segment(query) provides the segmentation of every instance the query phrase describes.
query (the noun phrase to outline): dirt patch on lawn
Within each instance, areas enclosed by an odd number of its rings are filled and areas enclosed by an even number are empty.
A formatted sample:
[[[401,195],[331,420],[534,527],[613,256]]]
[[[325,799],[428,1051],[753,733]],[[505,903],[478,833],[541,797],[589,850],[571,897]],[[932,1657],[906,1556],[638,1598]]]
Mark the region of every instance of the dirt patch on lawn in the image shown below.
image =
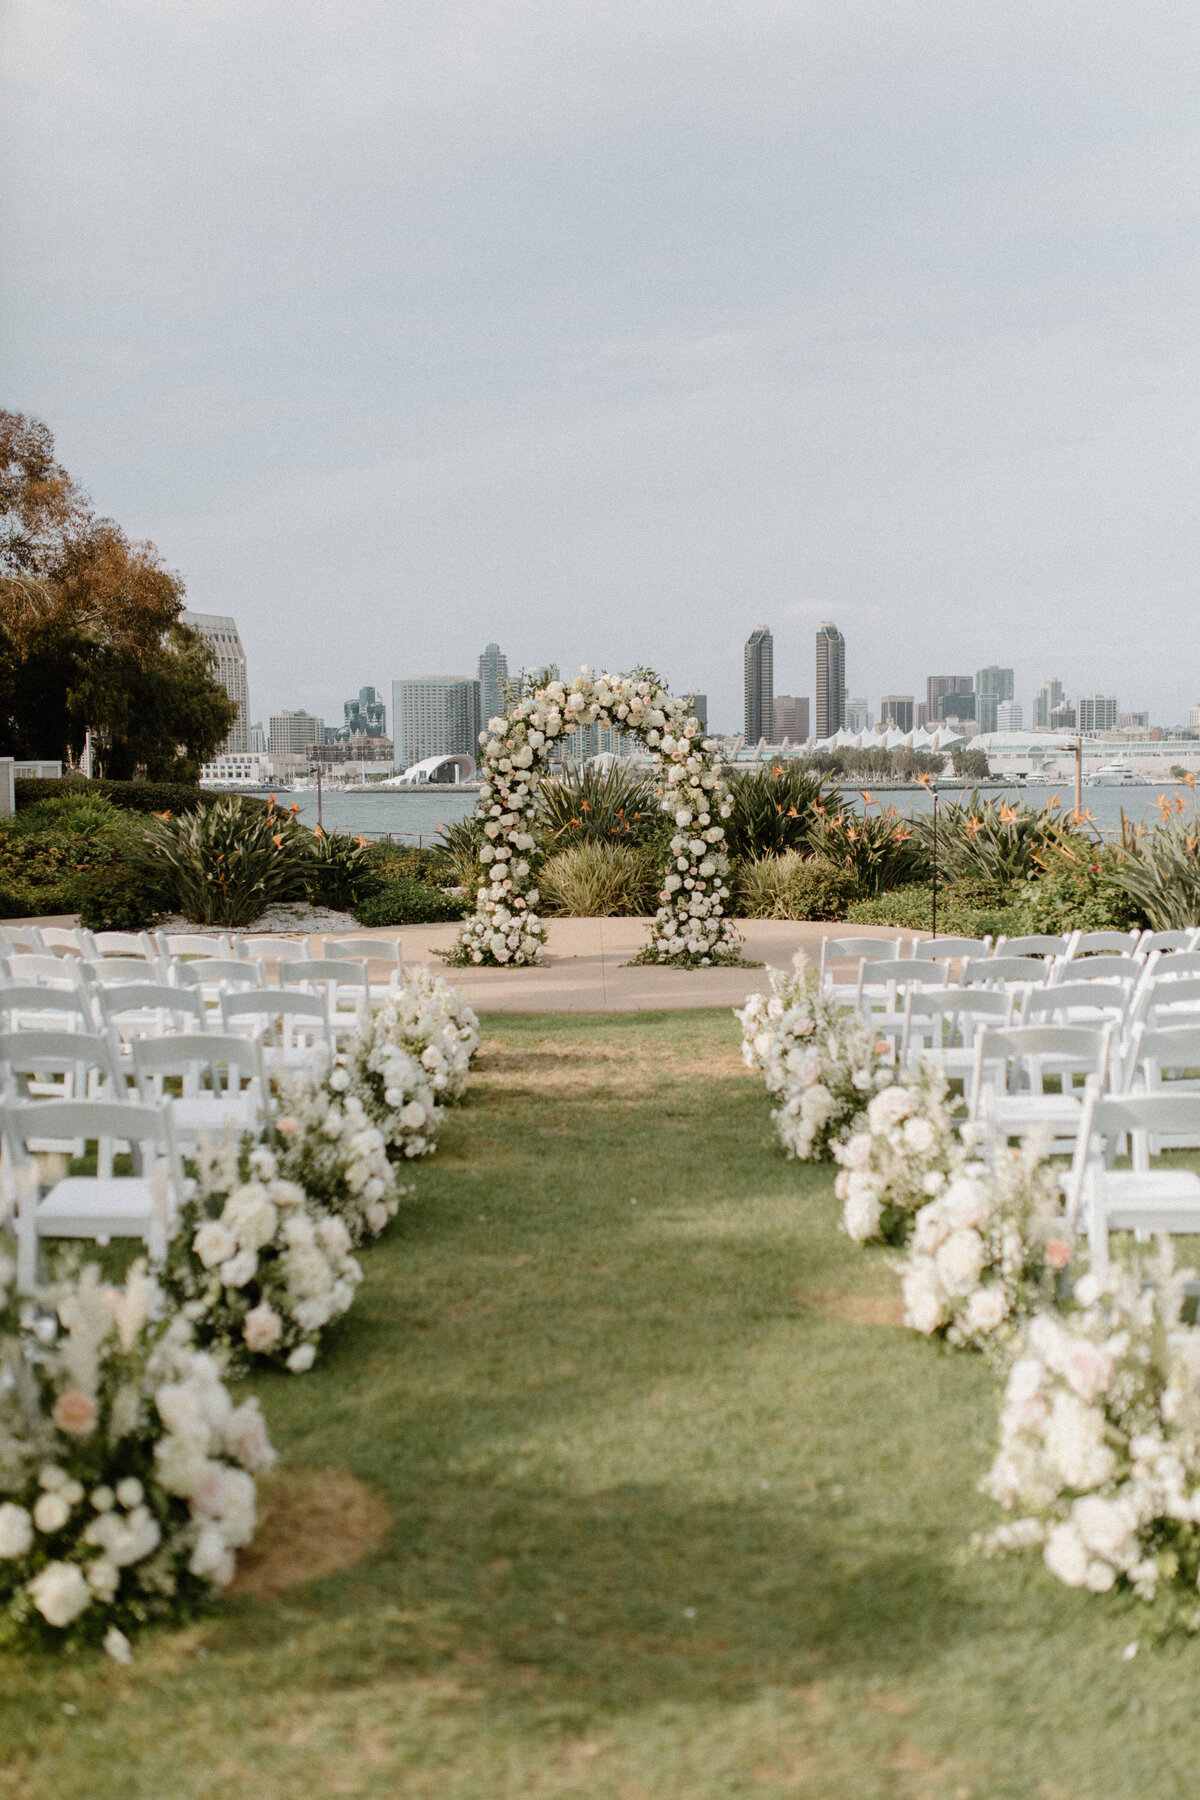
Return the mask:
[[[901,1327],[904,1323],[904,1302],[900,1293],[860,1294],[849,1292],[830,1291],[813,1296],[805,1296],[802,1303],[825,1316],[849,1324],[879,1327]]]
[[[382,1499],[349,1471],[334,1468],[320,1471],[285,1467],[272,1472],[259,1480],[259,1523],[253,1543],[239,1554],[236,1577],[229,1591],[232,1595],[271,1599],[300,1583],[328,1575],[363,1560],[385,1540],[392,1526],[391,1512]]]
[[[481,1076],[521,1086],[533,1083],[542,1091],[594,1088],[644,1090],[647,1085],[679,1080],[725,1078],[746,1073],[737,1045],[719,1046],[698,1056],[694,1047],[644,1046],[628,1042],[614,1043],[544,1040],[534,1046],[515,1048],[486,1042],[479,1052],[476,1067]]]

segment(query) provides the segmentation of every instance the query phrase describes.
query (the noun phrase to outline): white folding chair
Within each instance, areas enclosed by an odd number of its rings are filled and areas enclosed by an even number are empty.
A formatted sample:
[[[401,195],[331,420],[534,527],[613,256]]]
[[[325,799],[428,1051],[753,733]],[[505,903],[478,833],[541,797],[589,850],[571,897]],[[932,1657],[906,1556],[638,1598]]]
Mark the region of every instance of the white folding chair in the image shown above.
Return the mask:
[[[1119,1035],[1131,1013],[1132,997],[1131,987],[1123,982],[1071,982],[1055,986],[1028,990],[1024,997],[1019,1020],[1022,1025],[1043,1024],[1099,1026],[1111,1021]]]
[[[383,1000],[398,987],[403,978],[403,969],[401,940],[389,940],[362,938],[335,939],[326,937],[323,944],[324,957],[328,958],[361,961],[367,962],[369,978],[371,964],[383,964],[386,976],[383,982],[369,980],[369,992],[372,1000]]]
[[[280,964],[278,972],[278,984],[281,989],[325,993],[330,1027],[335,1041],[360,1029],[369,1014],[371,997],[366,963],[342,959],[310,958],[306,960]]]
[[[55,1030],[21,1030],[0,1033],[0,1087],[8,1099],[93,1099],[126,1100],[127,1091],[118,1053],[108,1033]]]
[[[159,931],[154,934],[160,958],[167,965],[175,958],[192,958],[233,960],[234,954],[231,939],[227,934],[211,937],[203,934]]]
[[[85,981],[92,987],[109,987],[130,983],[165,982],[167,974],[166,966],[157,958],[111,957],[86,958],[78,965]]]
[[[153,962],[158,960],[158,952],[148,931],[128,932],[114,930],[93,932],[88,934],[94,955],[100,957],[137,957]]]
[[[105,1244],[117,1237],[142,1238],[155,1261],[163,1257],[183,1189],[183,1175],[169,1107],[147,1107],[131,1101],[81,1100],[41,1100],[0,1106],[0,1122],[14,1173],[19,1293],[32,1294],[38,1286],[40,1241],[46,1238],[82,1238]],[[106,1145],[127,1144],[134,1174],[114,1176],[110,1163],[95,1175],[40,1176],[30,1145],[48,1139],[97,1144],[98,1166],[106,1162]]]
[[[1108,952],[1124,955],[1133,955],[1140,952],[1142,933],[1136,928],[1129,931],[1101,930],[1077,933],[1069,951],[1070,960]]]
[[[1139,1022],[1131,1032],[1124,1059],[1122,1089],[1126,1093],[1143,1092],[1154,1094],[1200,1093],[1200,1023],[1149,1031]],[[1156,1154],[1162,1148],[1200,1148],[1200,1137],[1151,1141],[1151,1153]]]
[[[25,953],[17,952],[4,959],[4,968],[10,980],[16,985],[31,985],[78,992],[84,990],[84,981],[81,971],[82,966],[78,958],[57,956],[51,953]]]
[[[1128,955],[1101,954],[1080,958],[1065,958],[1054,963],[1052,968],[1051,985],[1056,986],[1068,980],[1073,984],[1095,982],[1122,983],[1131,991],[1144,975],[1146,967],[1137,959]]]
[[[1157,974],[1144,984],[1134,1002],[1131,1016],[1145,1023],[1147,1029],[1158,1029],[1200,1021],[1200,976],[1176,978],[1162,977]]]
[[[1006,989],[1013,983],[1018,987],[1038,987],[1046,984],[1049,972],[1048,963],[1036,956],[993,956],[987,958],[966,960],[960,972],[959,985],[965,988]]]
[[[224,994],[220,1002],[224,1033],[255,1037],[261,1041],[264,1064],[269,1074],[278,1069],[322,1071],[332,1061],[333,1041],[325,995],[275,989]]]
[[[1143,956],[1156,949],[1162,952],[1183,951],[1194,951],[1197,946],[1197,938],[1200,933],[1196,927],[1188,930],[1164,930],[1156,931],[1148,929],[1142,932],[1138,948]]]
[[[964,959],[987,957],[991,952],[993,941],[990,935],[981,938],[959,937],[953,936],[912,940],[911,955],[914,959],[938,961],[960,961]]]
[[[222,994],[264,988],[266,984],[265,967],[261,961],[254,962],[231,959],[208,958],[191,961],[174,960],[168,970],[171,985],[196,992],[204,1005],[208,1026],[219,1031],[222,1027],[220,1003]]]
[[[988,1138],[1001,1143],[1039,1131],[1048,1132],[1050,1149],[1074,1148],[1082,1114],[1083,1085],[1091,1075],[1104,1085],[1108,1080],[1112,1025],[1096,1028],[1053,1026],[1021,1026],[983,1030],[977,1040],[970,1116],[984,1127]],[[1047,1091],[1046,1078],[1058,1078],[1060,1092]]]
[[[863,960],[860,964],[855,997],[855,1010],[872,1031],[891,1042],[893,1060],[904,1031],[906,993],[912,988],[935,991],[947,987],[949,980],[949,964],[911,959],[891,958],[880,961]]]
[[[1161,952],[1154,966],[1155,980],[1168,980],[1200,976],[1200,951],[1193,949],[1184,950],[1180,949]]]
[[[98,988],[95,992],[95,1000],[104,1023],[112,1029],[120,1045],[123,1061],[131,1061],[129,1046],[137,1038],[163,1036],[190,1030],[204,1031],[206,1027],[206,1012],[200,997],[192,991],[158,983],[147,982]]]
[[[0,927],[0,955],[6,956],[16,952],[40,954],[44,952],[45,946],[41,932],[37,926],[21,926],[5,925]]]
[[[282,963],[309,959],[310,951],[307,939],[296,941],[268,934],[248,937],[236,936],[233,941],[234,956],[240,960],[260,960],[278,965]]]
[[[962,1079],[967,1110],[972,1105],[977,1037],[987,1026],[1005,1028],[1011,1023],[1016,997],[1013,992],[949,987],[941,990],[908,988],[905,998],[905,1020],[898,1060],[903,1067],[917,1067],[924,1057],[932,1056],[941,1064],[949,1080]]]
[[[1029,934],[1010,938],[1001,936],[995,941],[994,952],[995,957],[1036,957],[1049,958],[1066,956],[1071,945],[1073,934]]]
[[[1200,1094],[1141,1093],[1118,1096],[1102,1095],[1098,1080],[1089,1080],[1067,1188],[1068,1217],[1081,1220],[1088,1239],[1092,1270],[1101,1275],[1108,1269],[1110,1231],[1131,1230],[1143,1239],[1153,1234],[1200,1234],[1200,1175],[1181,1166],[1150,1168],[1150,1140],[1200,1136]],[[1113,1162],[1124,1139],[1129,1138],[1131,1169],[1114,1170]]]
[[[45,950],[53,952],[63,952],[69,955],[83,956],[91,952],[91,934],[81,928],[74,929],[50,927],[41,927],[40,936]]]
[[[139,1098],[146,1106],[169,1104],[179,1144],[195,1147],[205,1137],[257,1135],[268,1111],[269,1094],[259,1041],[242,1036],[201,1033],[134,1040],[131,1051]],[[182,1093],[173,1097],[166,1088],[171,1078],[180,1080]]]
[[[90,1033],[96,1030],[96,1020],[89,995],[81,989],[70,990],[66,988],[31,985],[0,986],[0,1019],[4,1030],[77,1030]]]
[[[826,937],[822,938],[819,971],[820,991],[828,997],[854,1005],[857,989],[857,969],[849,980],[839,983],[836,978],[839,970],[832,965],[860,962],[864,957],[872,961],[900,958],[901,938],[898,934],[895,939],[857,938],[834,938]]]

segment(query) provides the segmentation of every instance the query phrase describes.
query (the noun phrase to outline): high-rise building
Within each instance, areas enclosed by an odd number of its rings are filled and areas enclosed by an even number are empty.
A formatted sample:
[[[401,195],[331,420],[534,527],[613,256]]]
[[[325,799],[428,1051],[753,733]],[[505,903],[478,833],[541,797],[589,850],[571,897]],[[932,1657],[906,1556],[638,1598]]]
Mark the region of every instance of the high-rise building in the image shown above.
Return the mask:
[[[179,622],[197,632],[214,654],[214,675],[238,710],[231,729],[219,754],[245,755],[250,751],[247,664],[234,618],[229,616],[204,614],[183,610]]]
[[[924,730],[928,728],[930,722],[928,705],[926,701],[921,701],[915,705],[914,722],[916,730]]]
[[[1190,707],[1189,716],[1189,730],[1200,730],[1200,705]]]
[[[1012,669],[991,665],[978,671],[975,678],[975,690],[977,698],[975,714],[979,733],[989,733],[998,729],[997,710],[999,705],[1012,699],[1014,691],[1014,673]]]
[[[386,734],[386,707],[373,686],[363,686],[357,698],[344,702],[344,725],[335,734],[335,741],[344,741],[354,737],[383,738]]]
[[[1035,696],[1033,712],[1033,730],[1038,731],[1055,729],[1050,718],[1054,711],[1062,705],[1064,696],[1063,684],[1057,678],[1049,678],[1043,681]]]
[[[914,697],[905,695],[883,695],[880,704],[880,730],[894,729],[909,734],[914,728]]]
[[[392,711],[396,766],[402,770],[435,755],[468,754],[476,759],[479,752],[478,739],[481,727],[480,684],[478,680],[444,677],[395,680],[392,684]]]
[[[1149,728],[1149,714],[1147,710],[1138,711],[1121,711],[1117,717],[1117,729],[1132,730]]]
[[[257,722],[250,725],[248,729],[249,741],[249,754],[264,756],[267,752],[267,735],[261,722]]]
[[[792,743],[803,743],[808,739],[810,726],[810,702],[808,697],[775,695],[773,705],[773,742],[781,743],[786,739]]]
[[[864,698],[847,698],[845,704],[846,729],[857,735],[871,729],[871,717],[868,701]]]
[[[930,727],[947,715],[939,707],[940,700],[947,695],[969,694],[974,692],[973,679],[968,675],[942,675],[927,677],[926,721]]]
[[[502,715],[505,711],[508,670],[507,659],[495,642],[490,642],[478,659],[478,679],[480,690],[482,729],[486,727],[491,718]]]
[[[747,743],[753,744],[770,737],[773,731],[773,639],[769,628],[762,626],[754,629],[746,643],[744,651],[744,736]]]
[[[1011,699],[999,701],[996,710],[996,730],[1002,732],[1020,732],[1023,728],[1023,709],[1021,704]]]
[[[1119,708],[1117,697],[1108,695],[1096,694],[1078,697],[1076,712],[1078,729],[1081,733],[1109,731],[1116,729]]]
[[[832,622],[822,622],[816,634],[815,736],[818,740],[829,737],[841,729],[845,721],[845,644],[843,636]]]
[[[692,712],[699,723],[703,734],[708,735],[708,702],[706,693],[697,693],[692,696],[691,705]]]
[[[1051,709],[1047,728],[1052,731],[1074,731],[1077,727],[1077,715],[1075,707],[1068,700],[1061,700],[1058,704]]]
[[[324,724],[321,719],[302,710],[282,712],[270,715],[268,748],[271,756],[304,756],[311,745],[318,745],[324,743]]]
[[[972,691],[957,690],[938,694],[936,705],[936,720],[940,722],[945,721],[975,721],[977,695]]]

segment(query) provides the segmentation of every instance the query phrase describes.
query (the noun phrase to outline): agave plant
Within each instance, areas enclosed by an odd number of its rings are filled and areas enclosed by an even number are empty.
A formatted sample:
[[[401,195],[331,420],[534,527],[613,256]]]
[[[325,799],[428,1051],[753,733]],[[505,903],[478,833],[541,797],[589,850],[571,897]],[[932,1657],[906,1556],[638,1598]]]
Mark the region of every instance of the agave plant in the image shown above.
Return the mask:
[[[872,814],[869,792],[863,794],[864,811],[860,814],[839,804],[832,808],[822,801],[814,807],[814,818],[807,835],[810,851],[852,875],[857,895],[870,898],[898,886],[921,879],[923,859],[913,834],[912,822],[890,806]]]
[[[265,808],[230,797],[204,811],[179,815],[155,815],[147,828],[137,862],[160,877],[166,896],[189,920],[199,923],[237,928],[252,923],[272,904],[304,898],[311,875],[310,834],[272,803]]]
[[[819,806],[830,803],[822,777],[805,772],[796,762],[782,762],[731,775],[728,782],[732,813],[725,823],[726,849],[731,858],[748,859],[804,849]]]
[[[1187,929],[1200,923],[1200,826],[1194,792],[1191,817],[1184,813],[1181,795],[1173,802],[1164,795],[1159,802],[1159,819],[1153,827],[1134,823],[1122,815],[1120,834],[1103,866],[1106,882],[1133,902],[1153,929]]]
[[[665,835],[669,823],[661,808],[658,786],[649,776],[615,762],[605,769],[571,766],[558,778],[544,780],[538,792],[540,826],[547,851],[579,843],[648,844]]]

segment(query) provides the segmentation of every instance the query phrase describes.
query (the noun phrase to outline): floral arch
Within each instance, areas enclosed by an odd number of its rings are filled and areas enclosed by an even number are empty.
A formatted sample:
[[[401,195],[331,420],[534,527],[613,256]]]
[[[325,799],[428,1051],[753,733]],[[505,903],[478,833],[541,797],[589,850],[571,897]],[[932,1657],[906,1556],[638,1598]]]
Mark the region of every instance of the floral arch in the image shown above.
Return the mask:
[[[625,731],[657,755],[665,771],[664,810],[673,814],[676,825],[650,940],[639,960],[687,967],[741,962],[741,941],[727,911],[729,895],[723,821],[732,810],[715,762],[716,744],[704,737],[686,702],[673,698],[653,675],[594,675],[586,667],[569,684],[555,679],[516,701],[480,735],[483,780],[476,816],[485,821],[476,907],[460,934],[454,960],[464,964],[529,965],[543,961],[545,934],[536,882],[542,856],[536,827],[536,794],[555,740],[574,729],[597,724]]]

